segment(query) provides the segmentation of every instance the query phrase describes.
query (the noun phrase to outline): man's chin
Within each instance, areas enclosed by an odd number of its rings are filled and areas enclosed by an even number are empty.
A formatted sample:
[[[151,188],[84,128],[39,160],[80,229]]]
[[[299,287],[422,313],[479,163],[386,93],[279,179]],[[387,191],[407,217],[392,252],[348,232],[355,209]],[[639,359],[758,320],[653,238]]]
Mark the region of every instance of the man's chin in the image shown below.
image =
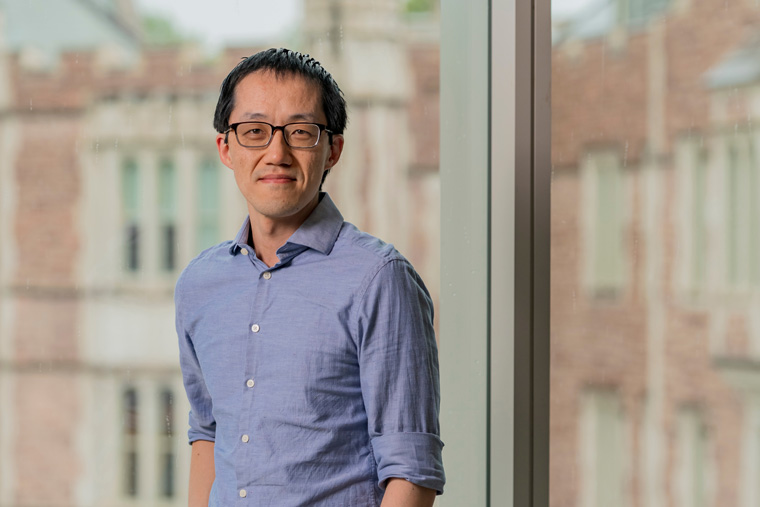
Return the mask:
[[[304,220],[310,214],[314,207],[314,203],[310,203],[304,206],[302,205],[288,203],[288,204],[265,206],[256,206],[255,209],[256,213],[263,218],[278,221]]]

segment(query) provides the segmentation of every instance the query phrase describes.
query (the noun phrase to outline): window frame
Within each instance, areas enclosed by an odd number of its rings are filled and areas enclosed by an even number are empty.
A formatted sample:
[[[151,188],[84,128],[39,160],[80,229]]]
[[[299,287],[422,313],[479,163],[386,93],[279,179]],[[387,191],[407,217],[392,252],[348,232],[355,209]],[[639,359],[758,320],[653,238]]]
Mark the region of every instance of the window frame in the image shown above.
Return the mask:
[[[440,345],[442,395],[441,427],[448,484],[439,505],[546,507],[549,500],[549,292],[551,144],[551,23],[550,0],[477,0],[467,3],[443,1],[441,12],[441,138],[441,322]]]

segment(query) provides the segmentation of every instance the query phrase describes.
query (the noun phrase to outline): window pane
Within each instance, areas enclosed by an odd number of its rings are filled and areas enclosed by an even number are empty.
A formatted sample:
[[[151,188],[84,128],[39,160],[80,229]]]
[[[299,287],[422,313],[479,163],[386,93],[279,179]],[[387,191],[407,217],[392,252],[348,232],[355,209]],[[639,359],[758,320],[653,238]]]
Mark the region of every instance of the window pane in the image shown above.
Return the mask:
[[[136,497],[139,492],[138,487],[139,465],[138,447],[139,443],[139,413],[138,394],[135,388],[129,388],[124,391],[123,412],[123,423],[124,429],[122,443],[124,458],[123,480],[124,488],[124,494],[128,497]]]
[[[159,168],[158,195],[159,193],[159,214],[161,250],[161,268],[165,271],[174,271],[176,262],[175,253],[177,210],[177,183],[175,166],[173,162],[169,160],[163,160]]]
[[[173,436],[174,430],[174,393],[169,389],[164,389],[160,394],[160,402],[159,413],[161,416],[158,427],[159,431],[160,447],[159,465],[160,483],[160,496],[167,498],[172,498],[175,494],[175,476],[176,456],[174,452],[174,440]]]
[[[759,502],[756,477],[760,466],[757,441],[760,337],[758,297],[760,182],[757,175],[758,119],[760,4],[753,1],[633,0],[553,2],[552,100],[551,421],[550,505],[568,507],[746,506]]]
[[[198,186],[199,194],[197,212],[198,217],[197,234],[197,250],[200,251],[219,242],[220,211],[219,178],[221,176],[219,167],[211,160],[205,160],[201,165],[198,172]]]
[[[139,170],[135,161],[131,158],[125,160],[122,169],[122,206],[124,238],[124,250],[125,266],[127,270],[133,272],[138,270],[140,265],[140,187]]]

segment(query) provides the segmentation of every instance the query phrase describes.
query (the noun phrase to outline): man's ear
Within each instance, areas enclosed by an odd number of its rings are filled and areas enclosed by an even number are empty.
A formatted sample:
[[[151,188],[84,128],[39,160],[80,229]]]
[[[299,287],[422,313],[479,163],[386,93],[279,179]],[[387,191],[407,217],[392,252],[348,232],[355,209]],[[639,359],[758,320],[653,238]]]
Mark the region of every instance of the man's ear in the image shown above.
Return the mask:
[[[333,134],[332,138],[332,142],[329,146],[329,152],[328,157],[325,164],[325,169],[330,169],[337,164],[340,158],[343,149],[344,143],[344,136],[337,134]]]
[[[232,163],[229,152],[228,135],[223,133],[218,133],[216,137],[216,143],[220,159],[223,164],[229,168],[233,169]]]

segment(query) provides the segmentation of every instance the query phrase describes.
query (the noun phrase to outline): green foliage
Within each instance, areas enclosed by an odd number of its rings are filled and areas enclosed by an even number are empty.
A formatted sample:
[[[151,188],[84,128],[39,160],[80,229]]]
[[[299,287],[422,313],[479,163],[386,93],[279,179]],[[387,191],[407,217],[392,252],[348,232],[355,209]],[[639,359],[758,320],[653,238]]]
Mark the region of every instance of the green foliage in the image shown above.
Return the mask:
[[[435,4],[437,0],[406,0],[405,11],[409,13],[415,13],[430,12],[434,10]]]
[[[143,43],[148,46],[165,46],[181,44],[189,39],[179,31],[169,19],[155,15],[145,15],[142,19]]]

